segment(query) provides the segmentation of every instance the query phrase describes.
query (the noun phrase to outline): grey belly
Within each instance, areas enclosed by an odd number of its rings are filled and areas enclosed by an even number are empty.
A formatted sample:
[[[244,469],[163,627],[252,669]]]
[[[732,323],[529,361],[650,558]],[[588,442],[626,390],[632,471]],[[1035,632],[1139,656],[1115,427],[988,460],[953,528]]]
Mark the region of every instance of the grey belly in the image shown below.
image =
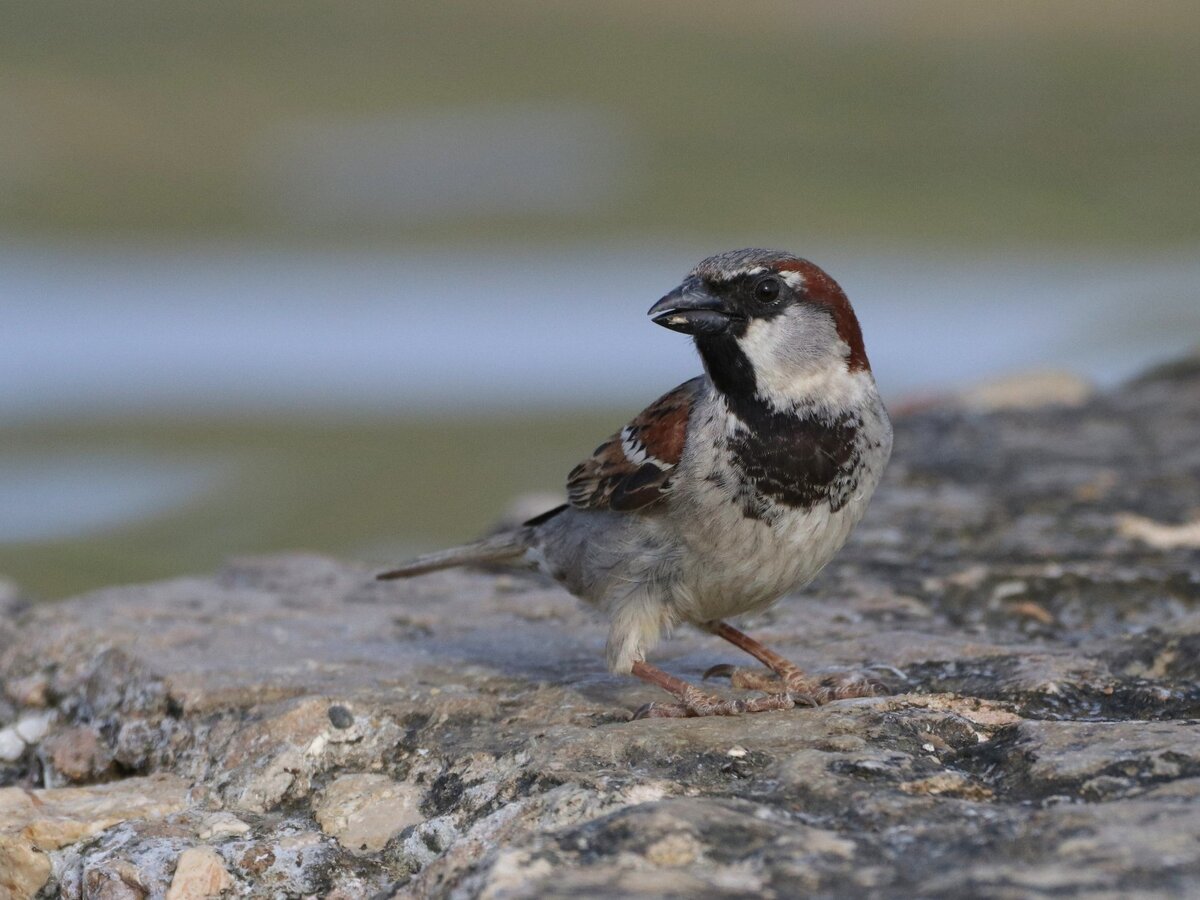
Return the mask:
[[[643,587],[666,593],[679,574],[679,556],[660,516],[568,508],[539,528],[539,543],[529,554],[540,570],[559,581],[574,595],[603,607]]]
[[[789,591],[810,581],[832,558],[844,542],[851,526],[845,510],[831,514],[827,505],[823,504],[811,510],[793,513],[772,525],[738,516],[713,516],[697,524],[688,536],[689,560],[683,567],[679,601],[681,617],[693,621],[705,621],[755,612],[767,608]]]
[[[699,623],[750,613],[769,607],[787,592],[810,581],[838,551],[866,506],[854,501],[834,514],[825,503],[810,510],[793,512],[771,525],[743,516],[732,503],[708,508],[703,516],[676,509],[669,515],[617,513],[569,508],[539,528],[540,542],[529,554],[540,569],[560,582],[573,594],[606,610],[638,591],[648,591],[672,610],[671,619]]]

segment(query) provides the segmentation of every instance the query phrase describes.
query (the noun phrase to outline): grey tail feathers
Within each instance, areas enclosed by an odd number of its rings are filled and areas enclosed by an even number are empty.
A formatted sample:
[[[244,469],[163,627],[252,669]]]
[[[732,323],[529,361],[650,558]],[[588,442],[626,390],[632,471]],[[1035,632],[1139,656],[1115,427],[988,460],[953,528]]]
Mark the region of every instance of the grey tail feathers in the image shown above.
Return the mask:
[[[490,563],[507,563],[516,565],[530,545],[533,530],[527,526],[500,533],[469,544],[423,555],[395,569],[376,576],[378,580],[390,580],[411,577],[451,567]]]

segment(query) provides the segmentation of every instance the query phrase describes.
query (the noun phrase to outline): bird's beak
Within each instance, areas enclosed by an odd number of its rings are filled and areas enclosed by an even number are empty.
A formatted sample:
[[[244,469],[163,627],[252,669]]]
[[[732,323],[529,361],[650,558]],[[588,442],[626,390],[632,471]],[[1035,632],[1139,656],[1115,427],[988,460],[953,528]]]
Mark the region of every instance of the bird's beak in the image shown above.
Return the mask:
[[[696,336],[711,336],[726,333],[732,322],[732,316],[727,312],[721,299],[710,292],[699,279],[689,279],[655,303],[648,312],[655,323],[672,330]]]

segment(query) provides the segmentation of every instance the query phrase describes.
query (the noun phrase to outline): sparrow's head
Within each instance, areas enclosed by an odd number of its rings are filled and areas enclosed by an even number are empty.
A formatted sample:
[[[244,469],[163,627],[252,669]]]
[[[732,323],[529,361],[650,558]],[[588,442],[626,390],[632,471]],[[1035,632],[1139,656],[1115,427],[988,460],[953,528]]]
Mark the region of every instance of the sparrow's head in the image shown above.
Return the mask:
[[[796,384],[814,375],[835,371],[850,372],[870,371],[859,324],[847,297],[837,283],[813,263],[784,252],[756,249],[720,253],[699,263],[676,289],[667,294],[648,311],[658,325],[693,336],[714,381],[725,391],[781,394],[785,385]]]

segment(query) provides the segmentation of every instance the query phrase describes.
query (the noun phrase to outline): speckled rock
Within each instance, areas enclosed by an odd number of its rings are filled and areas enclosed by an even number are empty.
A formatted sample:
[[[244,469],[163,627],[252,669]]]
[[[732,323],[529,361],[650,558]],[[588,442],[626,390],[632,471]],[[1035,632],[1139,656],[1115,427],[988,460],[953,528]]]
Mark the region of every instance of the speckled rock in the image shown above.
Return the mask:
[[[46,883],[51,874],[54,852],[104,832],[123,822],[133,819],[164,817],[186,808],[190,800],[188,785],[178,777],[160,774],[148,777],[131,778],[119,783],[80,788],[29,790],[16,787],[0,788],[0,888],[14,897],[31,896]]]
[[[869,515],[845,551],[817,582],[745,627],[815,671],[874,666],[894,694],[742,719],[628,721],[630,711],[657,696],[652,688],[603,672],[604,625],[559,589],[531,576],[477,572],[444,573],[408,583],[373,583],[370,568],[306,555],[236,561],[215,576],[112,589],[50,607],[18,607],[0,623],[0,785],[0,871],[12,896],[158,898],[193,884],[237,897],[741,897],[1180,896],[1200,893],[1200,425],[1200,364],[1183,363],[1074,405],[982,412],[951,404],[899,417],[895,458]],[[688,632],[663,645],[656,661],[693,680],[715,662],[747,662],[711,636]]]
[[[425,793],[414,785],[397,782],[383,774],[354,774],[339,776],[326,787],[314,804],[314,817],[323,831],[333,836],[347,849],[367,852],[380,851],[391,837],[408,827],[420,824],[425,819],[419,808]]]
[[[184,850],[179,856],[169,889],[166,894],[166,900],[207,900],[218,897],[233,889],[235,885],[220,855],[209,846],[195,846]]]

